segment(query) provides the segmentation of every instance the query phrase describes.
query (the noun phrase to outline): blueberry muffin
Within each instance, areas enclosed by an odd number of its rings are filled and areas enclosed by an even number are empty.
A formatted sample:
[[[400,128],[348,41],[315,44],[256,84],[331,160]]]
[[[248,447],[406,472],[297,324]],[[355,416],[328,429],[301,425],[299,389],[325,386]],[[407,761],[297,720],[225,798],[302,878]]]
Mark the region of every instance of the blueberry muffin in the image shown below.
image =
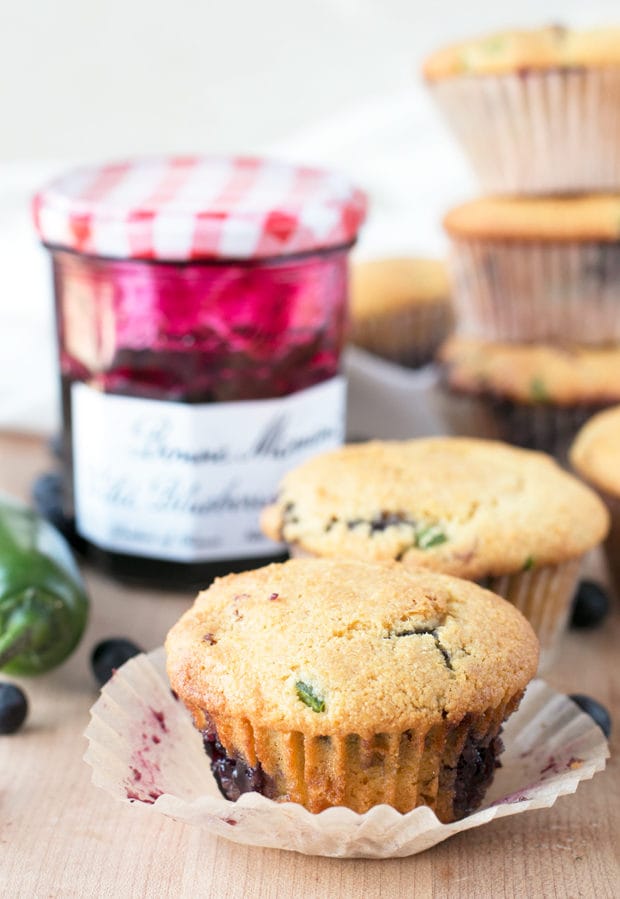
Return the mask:
[[[595,415],[579,432],[570,451],[570,460],[575,471],[596,489],[607,505],[611,519],[611,528],[605,544],[606,556],[615,583],[616,591],[620,593],[620,405]]]
[[[402,442],[374,442],[352,445],[313,458],[287,474],[281,483],[278,501],[263,512],[262,525],[267,536],[287,543],[292,554],[373,561],[396,560],[408,567],[430,569],[480,582],[518,607],[537,631],[546,664],[568,615],[583,555],[605,537],[608,521],[606,509],[595,493],[563,470],[548,456],[511,447],[498,442],[458,438],[427,438]]]
[[[493,341],[542,342],[565,342],[597,346],[620,340],[620,194],[579,197],[533,198],[482,198],[461,205],[448,212],[443,223],[451,242],[451,268],[455,306],[459,317],[459,330],[468,335]]]
[[[569,447],[578,431],[593,414],[620,401],[620,344],[596,348],[570,345],[517,344],[488,342],[471,338],[453,337],[440,349],[439,358],[443,365],[442,379],[445,395],[442,408],[447,427],[454,433],[469,434],[504,440],[523,447],[547,452],[565,464]]]
[[[620,117],[616,114],[620,103],[620,28],[607,27],[582,32],[555,25],[537,29],[505,31],[458,43],[435,52],[424,62],[423,75],[441,111],[470,162],[485,192],[501,194],[538,194],[620,190]]]
[[[357,561],[299,559],[216,580],[171,630],[166,640],[167,664],[171,686],[192,714],[211,760],[213,772],[223,794],[234,801],[242,792],[257,791],[273,799],[300,803],[313,813],[332,806],[347,806],[360,814],[383,802],[404,813],[422,804],[432,808],[442,822],[455,821],[479,807],[490,784],[501,748],[501,723],[514,711],[537,667],[538,645],[531,627],[514,607],[475,584],[430,572],[410,570],[396,563],[371,564]]]
[[[388,258],[357,262],[352,268],[350,315],[350,339],[352,343],[372,353],[399,364],[416,367],[431,361],[439,345],[449,334],[453,321],[448,278],[445,266],[440,260],[427,258]]]

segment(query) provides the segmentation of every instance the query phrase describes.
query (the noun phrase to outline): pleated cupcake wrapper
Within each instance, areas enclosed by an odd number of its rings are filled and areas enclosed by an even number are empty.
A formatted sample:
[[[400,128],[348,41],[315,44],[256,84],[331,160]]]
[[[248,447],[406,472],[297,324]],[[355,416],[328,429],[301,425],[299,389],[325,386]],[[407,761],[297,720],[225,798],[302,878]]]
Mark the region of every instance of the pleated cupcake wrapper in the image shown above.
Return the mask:
[[[620,242],[575,242],[472,240],[459,238],[452,241],[451,263],[453,274],[454,301],[463,333],[495,341],[563,341],[576,344],[599,345],[620,341]]]
[[[477,76],[465,75],[436,82],[429,86],[446,120],[469,160],[484,192],[492,194],[540,194],[615,191],[620,189],[620,68],[580,69],[540,71],[526,70],[509,74]]]
[[[259,762],[265,775],[277,785],[277,793],[316,812],[327,806],[347,805],[365,809],[384,803],[407,809],[423,803],[433,809],[442,820],[452,819],[456,770],[459,758],[468,737],[486,746],[498,734],[504,719],[514,710],[520,696],[508,696],[501,705],[479,716],[468,716],[456,726],[443,722],[426,731],[338,736],[306,736],[299,732],[283,733],[265,728],[254,729],[248,720],[212,718],[221,742],[230,747],[253,767]]]
[[[448,336],[453,324],[453,314],[449,302],[424,303],[386,315],[380,315],[351,323],[350,339],[353,344],[382,357],[405,366],[415,368],[430,362],[439,346]]]
[[[423,851],[455,834],[484,824],[496,818],[553,805],[558,796],[574,792],[580,782],[603,770],[609,753],[602,731],[568,698],[556,693],[542,681],[532,682],[518,710],[506,722],[502,736],[507,750],[481,810],[455,823],[441,824],[430,807],[421,806],[403,815],[388,805],[379,805],[362,815],[340,806],[315,814],[293,802],[275,802],[254,792],[245,794],[235,803],[219,796],[200,737],[183,705],[173,698],[166,676],[163,649],[132,659],[111,678],[91,711],[91,721],[86,732],[88,747],[85,758],[92,768],[94,783],[119,800],[140,803],[152,810],[242,844],[293,850],[312,855],[377,858],[402,857]]]
[[[582,564],[582,557],[555,565],[547,565],[537,568],[533,559],[534,568],[520,573],[489,578],[485,583],[488,588],[506,599],[517,608],[531,624],[540,642],[540,653],[539,672],[546,672],[552,666],[560,638],[566,627]]]
[[[604,408],[605,404],[558,405],[553,403],[525,403],[484,392],[477,394],[461,392],[445,385],[441,411],[445,429],[448,433],[492,439],[497,439],[522,447],[545,452],[553,456],[563,465],[567,465],[568,451],[579,430],[592,415]]]

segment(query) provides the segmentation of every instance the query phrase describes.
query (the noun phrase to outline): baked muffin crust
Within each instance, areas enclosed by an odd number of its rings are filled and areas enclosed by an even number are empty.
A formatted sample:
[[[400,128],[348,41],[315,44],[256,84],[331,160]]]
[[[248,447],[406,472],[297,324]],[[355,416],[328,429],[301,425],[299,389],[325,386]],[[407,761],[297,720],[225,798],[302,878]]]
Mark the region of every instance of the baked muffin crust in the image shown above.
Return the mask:
[[[620,195],[597,195],[568,197],[518,198],[487,197],[473,200],[454,208],[447,213],[443,220],[444,228],[451,237],[458,239],[476,239],[506,241],[546,241],[553,242],[592,241],[615,242],[620,241]]]
[[[172,687],[201,723],[204,710],[214,719],[249,719],[253,728],[266,727],[279,731],[301,731],[307,736],[358,734],[361,738],[413,729],[427,730],[434,722],[459,723],[466,714],[482,714],[523,690],[537,669],[538,644],[530,625],[513,606],[475,584],[426,571],[411,571],[396,563],[372,564],[356,561],[299,559],[216,580],[171,630],[166,641],[169,675]]]
[[[595,493],[561,469],[550,457],[497,442],[463,438],[430,438],[399,442],[373,442],[348,446],[313,458],[284,477],[277,503],[265,510],[261,523],[265,533],[311,555],[376,560],[396,559],[404,563],[473,579],[516,573],[536,566],[555,565],[578,557],[601,541],[607,530],[609,516]]]
[[[423,66],[424,77],[431,81],[466,75],[482,76],[515,73],[526,75],[531,71],[547,71],[553,69],[569,69],[587,67],[599,68],[620,65],[620,28],[609,27],[586,30],[574,30],[559,26],[549,26],[541,28],[524,30],[508,30],[490,34],[451,45],[438,50],[428,57]]]

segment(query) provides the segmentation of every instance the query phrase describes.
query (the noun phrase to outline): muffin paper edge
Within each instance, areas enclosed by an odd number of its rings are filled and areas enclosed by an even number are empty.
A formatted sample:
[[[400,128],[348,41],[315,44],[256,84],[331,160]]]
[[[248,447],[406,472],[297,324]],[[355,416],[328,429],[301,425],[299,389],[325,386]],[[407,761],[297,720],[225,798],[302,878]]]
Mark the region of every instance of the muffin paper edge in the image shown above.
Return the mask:
[[[506,749],[496,779],[481,810],[452,824],[441,824],[431,810],[423,806],[403,815],[387,805],[375,806],[363,816],[340,806],[314,815],[295,803],[276,803],[256,793],[246,793],[235,803],[219,797],[199,735],[183,705],[173,697],[165,674],[164,653],[162,648],[130,660],[114,675],[91,710],[91,721],[85,734],[89,744],[84,760],[91,766],[93,783],[120,800],[140,803],[177,820],[193,824],[238,843],[291,850],[314,855],[375,858],[403,857],[423,851],[451,836],[503,816],[552,805],[559,796],[574,792],[580,782],[603,770],[608,753],[607,742],[598,727],[568,699],[538,680],[531,684],[518,711],[506,723],[503,734]]]

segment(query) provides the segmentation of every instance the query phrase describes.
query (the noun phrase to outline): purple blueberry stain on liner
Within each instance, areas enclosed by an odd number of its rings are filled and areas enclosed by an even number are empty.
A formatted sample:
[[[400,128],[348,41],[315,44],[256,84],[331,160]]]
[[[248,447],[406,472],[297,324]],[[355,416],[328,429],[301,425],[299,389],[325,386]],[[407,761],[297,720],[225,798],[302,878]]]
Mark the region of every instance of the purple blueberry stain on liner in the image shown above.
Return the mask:
[[[164,713],[155,709],[151,709],[151,713],[157,722],[162,731],[167,733],[168,731]]]
[[[567,771],[579,768],[583,765],[583,759],[573,756],[572,756],[566,761],[558,761],[551,755],[547,764],[542,768],[540,773],[543,780],[549,779],[547,777],[563,773]]]
[[[162,773],[159,761],[162,744],[165,735],[170,736],[170,732],[163,712],[151,707],[148,711],[148,719],[141,722],[141,727],[137,734],[137,744],[132,752],[125,784],[125,792],[128,801],[152,804],[164,793],[160,786]]]

